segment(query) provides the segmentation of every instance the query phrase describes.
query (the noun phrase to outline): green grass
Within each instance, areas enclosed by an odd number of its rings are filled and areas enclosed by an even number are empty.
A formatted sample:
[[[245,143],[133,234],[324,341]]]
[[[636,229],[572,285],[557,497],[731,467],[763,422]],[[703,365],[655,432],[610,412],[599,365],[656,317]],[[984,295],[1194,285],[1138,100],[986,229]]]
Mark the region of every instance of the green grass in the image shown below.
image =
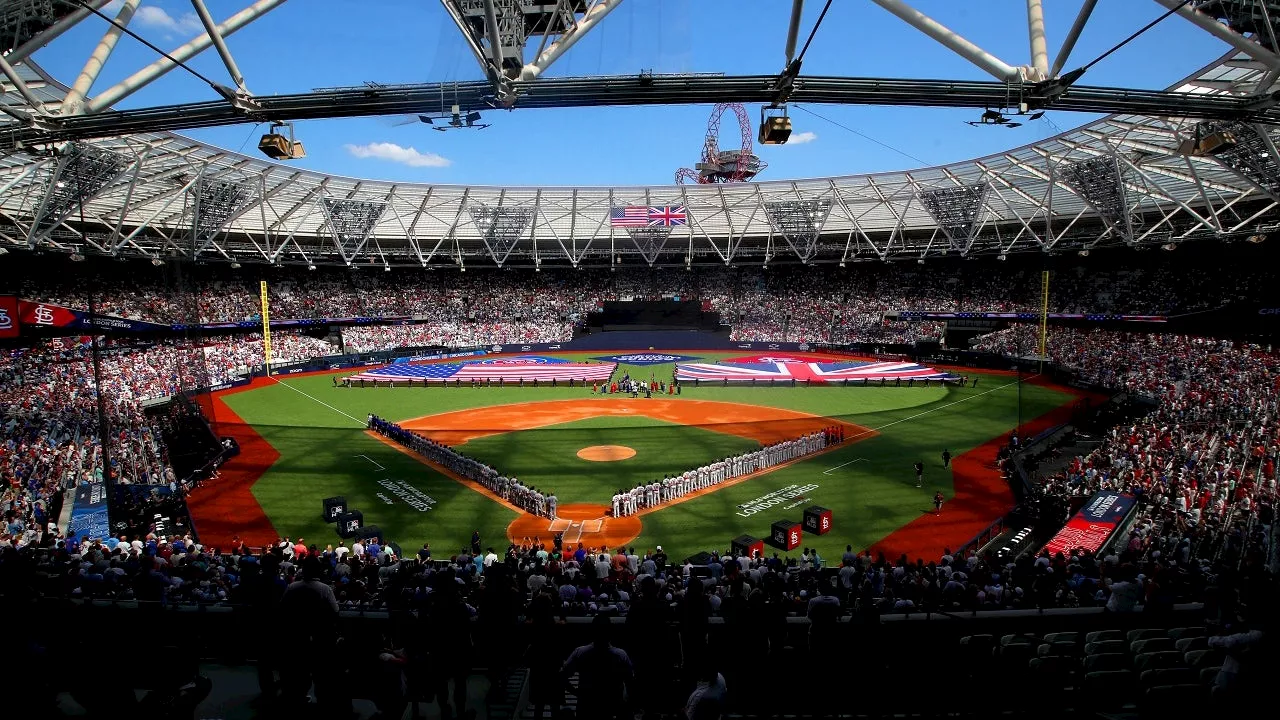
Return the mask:
[[[660,544],[675,556],[721,545],[741,532],[765,537],[770,523],[785,516],[798,521],[802,507],[817,503],[834,510],[835,531],[815,541],[804,541],[828,557],[837,556],[846,543],[866,548],[925,511],[936,489],[951,497],[952,476],[940,466],[939,454],[945,446],[956,456],[1070,400],[1066,394],[1001,376],[973,373],[982,379],[976,388],[686,387],[680,399],[712,400],[770,406],[841,419],[880,431],[874,437],[646,516],[637,546]],[[370,412],[398,421],[462,409],[544,400],[590,398],[589,388],[334,388],[329,375],[283,379],[281,384],[227,396],[225,401],[280,452],[281,458],[254,487],[255,495],[280,531],[326,542],[335,537],[319,516],[322,498],[339,493],[406,548],[428,540],[441,551],[461,547],[478,528],[487,542],[499,543],[514,513],[363,434],[364,419]],[[472,440],[464,449],[505,472],[555,491],[561,503],[605,502],[624,478],[653,479],[666,470],[684,470],[729,452],[738,439],[698,428],[673,427],[645,418],[642,427],[616,425],[617,419],[597,419],[550,428]],[[817,485],[797,508],[775,507],[749,518],[736,515],[737,505],[789,485]],[[415,512],[397,498],[390,506],[378,497],[380,478],[404,481],[438,501],[431,511]],[[591,463],[575,458],[576,449],[591,444],[624,444],[640,450],[634,462]],[[634,376],[670,378],[671,366],[630,368]],[[925,488],[916,489],[910,465],[918,458],[926,461]],[[711,361],[741,353],[700,354]]]
[[[503,433],[474,439],[457,447],[460,452],[484,462],[527,485],[554,492],[561,503],[591,503],[608,505],[616,491],[695,468],[722,458],[756,449],[760,443],[742,437],[689,426],[677,425],[646,417],[600,417],[530,430]],[[576,457],[577,450],[594,445],[623,445],[636,450],[636,456],[625,460],[609,462],[593,462]]]

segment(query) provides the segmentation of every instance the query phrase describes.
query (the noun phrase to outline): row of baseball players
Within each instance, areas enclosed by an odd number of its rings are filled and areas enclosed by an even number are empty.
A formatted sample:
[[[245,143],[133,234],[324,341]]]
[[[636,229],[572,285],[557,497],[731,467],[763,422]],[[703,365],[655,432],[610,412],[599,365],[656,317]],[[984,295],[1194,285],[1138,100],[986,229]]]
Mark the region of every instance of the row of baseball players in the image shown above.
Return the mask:
[[[730,457],[684,473],[627,489],[621,489],[612,497],[612,512],[615,517],[626,516],[719,484],[732,479],[760,471],[823,450],[827,444],[827,435],[819,431],[798,438],[773,444],[754,451]]]

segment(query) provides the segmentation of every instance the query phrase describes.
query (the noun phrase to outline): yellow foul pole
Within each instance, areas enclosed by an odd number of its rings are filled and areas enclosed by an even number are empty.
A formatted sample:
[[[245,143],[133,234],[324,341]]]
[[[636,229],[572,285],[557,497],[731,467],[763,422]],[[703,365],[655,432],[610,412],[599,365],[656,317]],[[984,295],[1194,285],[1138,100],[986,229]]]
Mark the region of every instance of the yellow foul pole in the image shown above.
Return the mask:
[[[272,352],[269,310],[268,285],[265,280],[260,282],[260,292],[263,346],[264,355],[267,375],[270,376],[271,372],[270,367],[272,360]]]

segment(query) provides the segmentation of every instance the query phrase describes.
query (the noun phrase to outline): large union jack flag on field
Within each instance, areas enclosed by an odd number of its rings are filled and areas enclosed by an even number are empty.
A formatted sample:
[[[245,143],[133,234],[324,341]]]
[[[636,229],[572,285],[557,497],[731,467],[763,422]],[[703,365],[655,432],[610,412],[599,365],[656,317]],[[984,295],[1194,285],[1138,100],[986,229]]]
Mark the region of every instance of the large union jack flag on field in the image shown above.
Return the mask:
[[[394,365],[375,369],[350,376],[351,381],[438,382],[481,380],[501,381],[511,383],[539,381],[548,382],[554,380],[561,382],[572,380],[587,382],[602,382],[609,379],[616,367],[616,363],[545,363],[530,362],[521,364],[439,363],[420,365]]]
[[[752,382],[762,383],[795,381],[815,383],[834,383],[848,381],[910,380],[955,380],[957,375],[909,362],[882,361],[878,362],[844,362],[832,363],[806,362],[724,363],[699,363],[677,364],[676,377],[679,381]]]
[[[615,227],[625,228],[687,226],[687,215],[685,207],[681,205],[674,206],[638,206],[612,207],[610,211],[610,226]]]

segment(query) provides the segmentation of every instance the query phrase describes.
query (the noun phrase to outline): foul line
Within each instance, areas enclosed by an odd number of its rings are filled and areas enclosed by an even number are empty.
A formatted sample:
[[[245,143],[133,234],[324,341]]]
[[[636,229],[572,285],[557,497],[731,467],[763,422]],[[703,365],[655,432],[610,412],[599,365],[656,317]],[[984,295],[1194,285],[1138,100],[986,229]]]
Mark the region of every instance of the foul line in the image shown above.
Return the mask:
[[[847,462],[829,469],[823,472],[824,475],[829,475],[834,471],[844,467],[858,462],[867,461],[867,458],[859,457]]]
[[[859,434],[851,435],[848,439],[856,439],[872,433],[877,433],[886,428],[933,413],[939,410],[947,408],[1017,384],[1025,380],[1015,381],[986,390],[982,393],[977,394],[918,413],[914,415],[891,422],[876,428],[867,430]],[[866,460],[866,458],[858,458],[824,471],[823,475],[828,475],[835,470],[857,462]],[[1036,374],[1027,379],[1038,377]]]
[[[932,413],[985,395],[1018,384],[1025,380],[1014,381],[959,400],[921,412],[906,418],[900,419],[874,429],[872,431],[877,432],[891,426],[927,415]],[[1034,375],[1027,379],[1036,377],[1039,375]]]
[[[367,460],[371,463],[380,471],[384,471],[386,468],[382,466],[367,455],[361,454],[360,455],[356,455],[353,457],[361,457]]]
[[[362,428],[367,426],[367,422],[362,421],[335,407],[289,384],[274,378],[273,378],[277,384],[288,388],[299,394],[300,394],[354,421]]]

